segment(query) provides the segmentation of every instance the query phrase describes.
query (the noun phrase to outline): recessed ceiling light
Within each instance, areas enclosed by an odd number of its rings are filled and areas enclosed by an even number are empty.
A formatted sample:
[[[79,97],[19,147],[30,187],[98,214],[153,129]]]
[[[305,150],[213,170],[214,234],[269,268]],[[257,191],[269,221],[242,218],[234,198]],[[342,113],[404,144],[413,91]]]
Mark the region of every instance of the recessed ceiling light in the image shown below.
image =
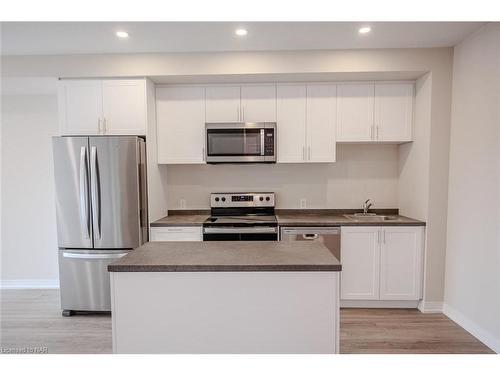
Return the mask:
[[[235,34],[239,36],[244,36],[248,34],[246,33],[248,33],[246,29],[240,28],[235,30]]]
[[[366,34],[370,32],[371,31],[371,27],[365,26],[367,27],[362,27],[357,31],[361,34]]]
[[[117,31],[116,34],[117,37],[122,38],[128,38],[129,34],[125,31]]]

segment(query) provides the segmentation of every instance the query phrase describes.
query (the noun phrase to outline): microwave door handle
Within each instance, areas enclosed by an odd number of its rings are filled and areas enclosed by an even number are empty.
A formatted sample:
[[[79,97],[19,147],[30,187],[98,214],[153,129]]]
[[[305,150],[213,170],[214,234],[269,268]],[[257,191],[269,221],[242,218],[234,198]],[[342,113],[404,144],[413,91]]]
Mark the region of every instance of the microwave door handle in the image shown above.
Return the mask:
[[[260,150],[260,155],[263,156],[265,155],[265,131],[264,129],[260,129],[260,141],[261,145]]]

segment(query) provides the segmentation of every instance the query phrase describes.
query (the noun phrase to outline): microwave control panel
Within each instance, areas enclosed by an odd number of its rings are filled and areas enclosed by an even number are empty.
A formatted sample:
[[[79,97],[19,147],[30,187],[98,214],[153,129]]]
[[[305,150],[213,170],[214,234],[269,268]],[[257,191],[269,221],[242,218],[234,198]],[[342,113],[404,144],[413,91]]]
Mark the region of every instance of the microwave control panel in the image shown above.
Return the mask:
[[[274,156],[274,141],[275,133],[274,135],[275,130],[273,129],[265,129],[264,133],[264,155],[267,156]]]

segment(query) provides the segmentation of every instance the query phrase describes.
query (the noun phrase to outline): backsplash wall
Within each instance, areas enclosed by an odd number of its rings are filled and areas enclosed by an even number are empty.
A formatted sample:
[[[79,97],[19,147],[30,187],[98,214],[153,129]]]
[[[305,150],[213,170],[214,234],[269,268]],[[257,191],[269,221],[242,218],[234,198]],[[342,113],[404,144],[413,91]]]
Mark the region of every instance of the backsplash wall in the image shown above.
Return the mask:
[[[398,208],[398,145],[380,145],[345,144],[337,146],[337,162],[332,164],[260,164],[238,165],[166,165],[168,178],[168,209],[181,209],[181,199],[185,200],[185,209],[209,209],[209,193],[214,192],[271,191],[276,193],[276,204],[278,208],[300,208],[300,199],[306,199],[307,208],[360,208],[364,200],[371,198],[374,202],[374,208]]]

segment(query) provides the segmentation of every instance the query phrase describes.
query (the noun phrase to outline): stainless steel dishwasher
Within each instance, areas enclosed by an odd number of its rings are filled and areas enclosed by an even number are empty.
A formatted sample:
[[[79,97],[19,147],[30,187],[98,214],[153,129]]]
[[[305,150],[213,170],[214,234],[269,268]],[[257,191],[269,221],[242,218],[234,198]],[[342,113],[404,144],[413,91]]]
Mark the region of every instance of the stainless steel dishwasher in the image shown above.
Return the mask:
[[[341,262],[340,235],[340,227],[281,227],[280,240],[283,241],[321,241],[333,254]]]

